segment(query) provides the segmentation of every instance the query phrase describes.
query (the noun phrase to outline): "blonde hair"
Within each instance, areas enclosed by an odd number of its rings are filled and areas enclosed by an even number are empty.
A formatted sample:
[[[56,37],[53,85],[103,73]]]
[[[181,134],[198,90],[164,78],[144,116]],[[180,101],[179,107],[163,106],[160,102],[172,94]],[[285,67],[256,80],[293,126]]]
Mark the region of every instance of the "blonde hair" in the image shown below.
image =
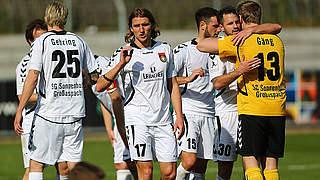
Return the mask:
[[[237,7],[237,12],[241,17],[245,23],[253,23],[260,24],[262,13],[261,7],[260,4],[254,1],[243,1],[239,3]]]
[[[62,3],[58,1],[53,1],[55,2],[51,2],[47,7],[45,11],[45,20],[47,25],[52,27],[53,26],[58,26],[61,28],[63,28],[67,21],[68,11],[67,7]]]

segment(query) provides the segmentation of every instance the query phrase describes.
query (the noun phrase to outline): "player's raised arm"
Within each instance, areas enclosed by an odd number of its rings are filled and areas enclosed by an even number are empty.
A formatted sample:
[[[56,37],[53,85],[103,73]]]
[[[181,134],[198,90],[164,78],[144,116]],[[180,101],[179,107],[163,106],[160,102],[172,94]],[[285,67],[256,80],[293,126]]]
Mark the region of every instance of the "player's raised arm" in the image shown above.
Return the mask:
[[[276,34],[280,33],[282,28],[279,24],[266,23],[264,24],[257,25],[255,26],[249,27],[241,31],[234,36],[231,40],[233,41],[234,45],[242,45],[247,38],[251,36],[251,34]]]
[[[202,52],[211,53],[217,54],[219,52],[218,43],[218,39],[216,38],[206,38],[204,39],[199,41],[197,47],[198,50]]]
[[[105,74],[100,77],[97,82],[96,89],[98,92],[102,92],[103,91],[111,85],[114,81],[114,80],[122,68],[130,61],[133,51],[131,46],[126,46],[122,48],[120,57],[120,61],[115,67]]]

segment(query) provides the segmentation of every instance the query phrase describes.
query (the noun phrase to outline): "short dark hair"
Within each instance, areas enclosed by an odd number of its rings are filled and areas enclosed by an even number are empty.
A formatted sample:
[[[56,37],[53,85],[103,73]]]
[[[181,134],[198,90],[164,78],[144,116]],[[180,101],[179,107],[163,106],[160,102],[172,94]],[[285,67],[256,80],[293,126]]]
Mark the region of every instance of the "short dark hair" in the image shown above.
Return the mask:
[[[151,38],[154,39],[158,36],[160,35],[160,31],[154,17],[150,11],[144,8],[135,8],[131,13],[128,18],[128,30],[125,37],[125,42],[130,43],[134,42],[134,34],[130,29],[132,25],[132,19],[136,17],[144,17],[148,18],[150,23],[151,23]]]
[[[223,24],[223,15],[232,14],[234,14],[238,16],[237,12],[235,8],[236,7],[230,6],[228,6],[224,8],[219,11],[218,17],[217,20],[218,18],[218,23],[221,24]]]
[[[207,25],[208,21],[209,23],[210,18],[215,16],[217,17],[219,12],[217,10],[210,7],[203,7],[205,8],[201,8],[197,10],[195,14],[195,18],[198,30],[199,30],[200,23],[201,21],[205,21]]]
[[[25,33],[25,37],[28,44],[30,45],[30,44],[29,40],[33,42],[34,40],[34,38],[33,33],[34,29],[40,29],[47,30],[47,27],[44,21],[40,19],[36,19],[32,21],[27,25],[27,27]]]
[[[95,179],[103,179],[105,176],[105,174],[101,168],[93,164],[86,162],[80,162],[76,164],[74,168],[69,171],[68,175],[68,179],[71,180],[78,180]]]
[[[261,8],[261,7],[257,2],[251,1],[243,1],[245,2],[240,2],[237,7],[237,13],[241,16],[242,20],[246,23],[253,23],[260,24],[262,11]]]

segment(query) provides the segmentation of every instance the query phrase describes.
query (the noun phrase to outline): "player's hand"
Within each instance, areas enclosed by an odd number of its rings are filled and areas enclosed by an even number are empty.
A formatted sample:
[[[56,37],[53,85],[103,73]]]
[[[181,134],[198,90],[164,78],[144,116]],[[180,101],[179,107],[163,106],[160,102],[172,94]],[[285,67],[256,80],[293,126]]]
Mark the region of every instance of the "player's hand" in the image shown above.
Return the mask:
[[[15,130],[16,134],[21,135],[23,133],[22,124],[23,119],[22,116],[22,111],[17,110],[14,122],[14,132]]]
[[[177,138],[179,141],[184,133],[184,124],[182,116],[183,118],[184,116],[185,115],[181,116],[181,118],[178,118],[177,116],[177,118],[174,125],[174,133],[176,134],[178,128],[179,130],[179,132]]]
[[[238,45],[242,46],[246,39],[250,37],[252,35],[252,31],[249,27],[248,29],[243,30],[236,34],[236,35],[230,40],[234,43],[232,44],[237,46]]]
[[[112,149],[113,147],[114,149],[113,142],[117,142],[117,140],[115,136],[114,131],[110,131],[112,132],[108,132],[108,136],[111,144],[112,145]]]
[[[200,76],[201,77],[205,76],[204,75],[204,72],[201,66],[199,69],[194,70],[190,76],[188,78],[188,82],[192,82]]]
[[[261,60],[258,58],[254,58],[250,60],[245,61],[245,57],[243,54],[242,57],[240,61],[240,64],[238,70],[239,70],[241,74],[245,73],[257,68],[261,65]]]
[[[133,52],[133,50],[131,46],[124,46],[121,51],[120,58],[120,62],[122,66],[123,64],[123,66],[127,64],[130,60],[132,56]]]

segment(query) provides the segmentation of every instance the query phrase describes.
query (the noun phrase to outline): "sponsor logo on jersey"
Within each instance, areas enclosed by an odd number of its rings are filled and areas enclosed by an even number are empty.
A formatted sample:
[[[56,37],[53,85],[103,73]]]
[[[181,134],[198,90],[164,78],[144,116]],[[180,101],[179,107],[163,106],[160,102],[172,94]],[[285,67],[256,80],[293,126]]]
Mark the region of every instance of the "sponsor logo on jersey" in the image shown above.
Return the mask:
[[[167,60],[165,53],[158,53],[159,57],[162,62],[166,62]]]

